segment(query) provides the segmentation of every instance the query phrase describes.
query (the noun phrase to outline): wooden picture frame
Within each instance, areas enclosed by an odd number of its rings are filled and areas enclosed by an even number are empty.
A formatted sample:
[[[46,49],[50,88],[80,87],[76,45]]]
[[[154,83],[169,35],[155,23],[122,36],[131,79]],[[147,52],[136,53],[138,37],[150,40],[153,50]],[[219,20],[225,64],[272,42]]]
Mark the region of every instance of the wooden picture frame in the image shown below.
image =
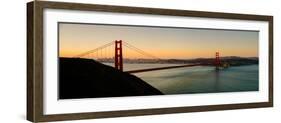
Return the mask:
[[[239,14],[225,13],[209,12],[163,9],[149,8],[131,7],[119,6],[99,5],[89,4],[71,3],[53,2],[41,1],[27,2],[27,120],[34,122],[63,121],[61,120],[76,120],[85,119],[102,118],[113,117],[132,116],[147,115],[164,114],[177,113],[194,112],[209,111],[222,110],[241,109],[248,108],[271,107],[273,106],[273,16],[257,15]],[[74,10],[83,11],[90,11],[107,12],[132,14],[158,15],[180,17],[193,17],[212,18],[236,20],[241,20],[260,21],[268,23],[268,61],[268,101],[248,103],[226,104],[190,106],[155,108],[128,110],[111,111],[93,112],[66,113],[64,114],[44,114],[44,82],[43,84],[44,76],[44,33],[43,29],[44,19],[44,9]]]

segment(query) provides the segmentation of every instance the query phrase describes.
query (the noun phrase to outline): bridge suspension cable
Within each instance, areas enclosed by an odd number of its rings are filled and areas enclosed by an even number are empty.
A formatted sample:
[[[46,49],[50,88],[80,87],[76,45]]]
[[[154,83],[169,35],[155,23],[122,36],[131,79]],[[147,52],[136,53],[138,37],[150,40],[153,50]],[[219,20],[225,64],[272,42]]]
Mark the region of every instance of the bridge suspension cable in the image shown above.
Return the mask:
[[[114,42],[109,42],[111,43],[108,43],[95,49],[82,53],[75,56],[73,57],[79,57],[80,58],[86,56],[90,54],[98,51],[105,48],[110,46],[114,44]]]
[[[107,48],[112,48],[109,46],[113,46],[115,44],[114,40],[113,42],[110,42],[104,45],[99,47],[92,50],[90,50],[86,52],[79,54],[73,57],[79,57],[79,58],[83,57],[87,56],[86,57],[91,55],[92,53],[96,53],[98,58],[100,55],[101,57],[103,50],[102,52],[103,48],[105,50],[104,52],[106,53]],[[155,59],[159,60],[160,58],[157,57],[138,48],[124,41],[123,40],[123,45],[128,48],[142,55]]]
[[[122,42],[124,42],[124,46],[125,46],[145,56],[147,56],[158,60],[161,59],[157,57],[142,50],[124,41]]]
[[[108,43],[92,50],[79,54],[73,57],[83,58],[94,59],[101,62],[110,62],[108,63],[114,62],[115,64],[115,68],[119,70],[123,71],[123,59],[124,59],[122,54],[125,54],[122,52],[128,52],[127,49],[129,49],[146,57],[153,58],[151,59],[161,60],[161,58],[159,58],[147,52],[143,51],[143,50],[132,45],[127,42],[121,40],[117,40]],[[164,67],[160,68],[153,68],[140,70],[128,71],[132,73],[147,71],[158,70],[175,68],[184,67],[190,67],[192,66],[205,65],[200,63],[200,64],[185,65]],[[221,65],[219,54],[219,52],[216,52],[215,64],[217,71]],[[128,54],[127,58],[131,57]],[[126,46],[124,47],[122,49],[122,46]]]

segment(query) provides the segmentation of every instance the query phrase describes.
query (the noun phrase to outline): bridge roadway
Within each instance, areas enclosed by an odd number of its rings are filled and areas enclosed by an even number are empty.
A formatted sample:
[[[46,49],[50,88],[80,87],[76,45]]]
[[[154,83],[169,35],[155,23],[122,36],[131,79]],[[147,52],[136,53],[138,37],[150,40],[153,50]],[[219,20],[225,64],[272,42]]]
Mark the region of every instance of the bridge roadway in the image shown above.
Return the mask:
[[[146,69],[134,70],[126,71],[124,72],[131,73],[137,73],[144,72],[153,71],[160,70],[169,69],[178,68],[187,67],[200,66],[204,66],[208,64],[203,64],[199,63],[201,64],[187,64],[183,65],[171,66],[164,67],[150,68]]]

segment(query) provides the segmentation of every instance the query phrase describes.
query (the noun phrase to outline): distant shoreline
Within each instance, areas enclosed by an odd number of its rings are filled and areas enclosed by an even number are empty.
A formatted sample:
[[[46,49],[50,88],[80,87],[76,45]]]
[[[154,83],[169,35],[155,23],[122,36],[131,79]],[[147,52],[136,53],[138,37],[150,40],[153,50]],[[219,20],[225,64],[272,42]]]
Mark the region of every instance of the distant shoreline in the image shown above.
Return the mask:
[[[131,64],[198,64],[213,65],[215,60],[215,58],[204,58],[186,59],[130,59],[124,58],[123,61],[124,64],[128,63]],[[254,64],[258,64],[259,62],[258,57],[245,57],[231,56],[227,56],[225,57],[221,57],[220,59],[221,63],[226,63],[232,66],[237,66]],[[114,59],[112,58],[104,58],[102,59],[96,59],[96,61],[103,63],[114,63]]]

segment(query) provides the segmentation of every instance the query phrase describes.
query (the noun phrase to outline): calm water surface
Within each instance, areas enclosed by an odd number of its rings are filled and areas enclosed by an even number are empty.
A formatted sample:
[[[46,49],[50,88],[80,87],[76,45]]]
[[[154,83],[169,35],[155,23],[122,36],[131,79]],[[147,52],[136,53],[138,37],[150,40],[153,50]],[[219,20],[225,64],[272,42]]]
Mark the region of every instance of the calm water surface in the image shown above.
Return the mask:
[[[258,65],[248,65],[246,66],[241,66],[231,67],[217,71],[216,71],[214,67],[206,66],[202,66],[179,68],[172,69],[153,71],[133,74],[140,78],[159,90],[165,94],[175,94],[198,93],[224,92],[249,91],[258,91],[259,87],[258,86]],[[168,66],[172,66],[176,64],[124,64],[124,70],[132,70],[148,68]]]

